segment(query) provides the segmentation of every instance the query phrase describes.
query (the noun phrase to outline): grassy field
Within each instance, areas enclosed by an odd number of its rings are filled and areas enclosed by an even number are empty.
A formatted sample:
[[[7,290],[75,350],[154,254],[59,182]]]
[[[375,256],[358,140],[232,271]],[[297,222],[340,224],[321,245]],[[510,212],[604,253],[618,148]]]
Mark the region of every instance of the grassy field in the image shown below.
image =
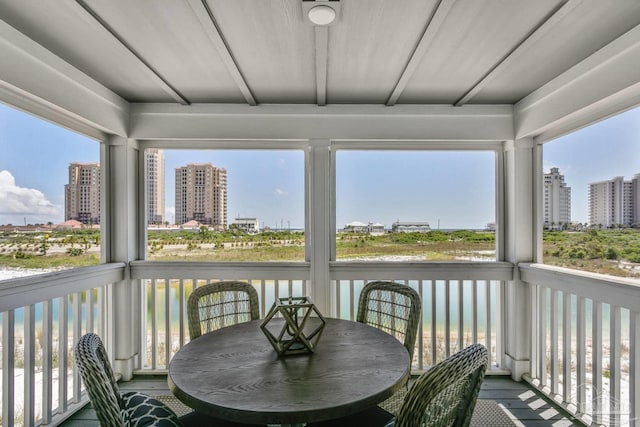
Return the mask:
[[[162,231],[149,231],[149,260],[241,261],[304,261],[304,234],[297,232],[271,232],[254,235],[245,234],[236,230],[223,233],[215,233],[205,229],[198,230]],[[495,259],[495,233],[459,230],[450,232],[436,231],[425,233],[392,233],[376,236],[365,234],[339,233],[336,240],[337,260],[448,261],[455,260],[491,261]],[[616,229],[612,230],[590,230],[582,232],[544,232],[544,263],[582,270],[627,277],[640,277],[640,229]],[[0,266],[23,268],[70,268],[99,264],[100,238],[98,231],[65,232],[17,233],[4,232],[0,237]]]

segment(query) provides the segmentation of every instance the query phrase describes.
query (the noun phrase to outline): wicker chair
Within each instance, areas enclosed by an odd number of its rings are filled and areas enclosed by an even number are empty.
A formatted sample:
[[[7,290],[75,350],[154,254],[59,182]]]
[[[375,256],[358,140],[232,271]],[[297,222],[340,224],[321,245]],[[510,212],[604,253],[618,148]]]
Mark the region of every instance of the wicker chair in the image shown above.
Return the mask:
[[[140,392],[120,392],[110,363],[103,344],[99,336],[93,333],[87,333],[81,337],[75,347],[74,358],[101,427],[142,427],[146,426],[169,427],[197,427],[205,425],[215,427],[249,427],[248,425],[230,422],[194,412],[179,417],[164,403],[152,397]]]
[[[410,388],[396,417],[381,408],[377,407],[343,418],[320,423],[310,424],[306,427],[341,427],[361,425],[372,427],[445,427],[449,426],[466,427],[470,424],[479,392],[488,364],[488,354],[486,348],[479,344],[473,344],[432,367],[420,376]]]
[[[405,345],[409,354],[410,365],[413,357],[417,332],[421,309],[421,302],[419,294],[411,287],[394,282],[384,281],[374,281],[365,285],[360,295],[358,306],[357,321],[380,329],[392,335]],[[383,409],[395,415],[398,411],[407,392],[407,386],[405,386],[388,399],[380,404]]]
[[[187,309],[190,336],[192,340],[208,332],[236,324],[260,318],[258,296],[254,287],[248,283],[237,281],[222,281],[209,283],[194,290],[188,298]]]
[[[99,336],[93,333],[88,333],[81,337],[75,347],[75,361],[87,390],[91,402],[101,426],[106,427],[113,427],[147,425],[182,426],[177,416],[172,410],[161,402],[142,393],[134,392],[120,393],[116,381],[114,374],[103,344]]]

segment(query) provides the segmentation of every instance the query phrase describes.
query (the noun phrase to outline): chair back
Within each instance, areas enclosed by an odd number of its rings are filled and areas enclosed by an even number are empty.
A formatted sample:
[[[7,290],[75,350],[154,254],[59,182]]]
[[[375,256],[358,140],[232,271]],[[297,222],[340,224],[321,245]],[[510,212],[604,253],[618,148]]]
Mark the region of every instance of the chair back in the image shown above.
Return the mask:
[[[410,361],[413,361],[413,357],[417,332],[421,309],[421,302],[419,294],[409,286],[387,281],[374,281],[365,285],[360,295],[358,306],[357,321],[380,329],[392,335],[402,342],[409,352]]]
[[[103,344],[99,336],[93,333],[87,333],[81,337],[75,347],[74,354],[74,359],[86,388],[91,402],[101,426],[106,427],[121,427],[125,425],[124,407],[114,374]]]
[[[248,283],[239,281],[221,281],[209,283],[194,290],[189,297],[187,303],[187,310],[190,338],[192,340],[208,332],[239,323],[259,319],[259,305],[257,292],[253,286]]]
[[[409,390],[396,418],[394,427],[402,427],[431,426],[435,427],[458,426],[464,427],[469,426],[483,379],[488,365],[488,356],[487,349],[480,344],[474,344],[458,352],[441,362],[437,364],[420,376]]]

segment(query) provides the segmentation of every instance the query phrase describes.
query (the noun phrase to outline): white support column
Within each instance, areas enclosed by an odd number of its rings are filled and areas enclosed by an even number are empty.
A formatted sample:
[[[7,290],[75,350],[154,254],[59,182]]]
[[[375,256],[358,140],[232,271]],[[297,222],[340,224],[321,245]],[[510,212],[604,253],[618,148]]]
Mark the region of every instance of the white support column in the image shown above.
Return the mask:
[[[105,161],[105,194],[103,198],[105,208],[110,214],[105,216],[112,221],[104,226],[108,234],[104,240],[110,240],[107,256],[109,262],[128,262],[135,259],[138,252],[138,187],[137,183],[139,163],[139,152],[133,141],[119,137],[111,137],[107,142],[107,155]],[[114,370],[122,375],[124,381],[132,378],[135,361],[139,351],[138,346],[139,341],[136,336],[138,318],[135,316],[139,309],[135,280],[130,279],[127,271],[124,280],[113,285],[113,338]]]
[[[331,175],[330,140],[311,140],[308,155],[308,192],[310,196],[307,202],[307,225],[306,242],[308,257],[311,264],[309,293],[312,300],[324,316],[335,316],[334,309],[331,303],[330,276],[329,271],[330,249],[330,241],[332,237],[330,215],[332,203],[330,203],[331,196]]]
[[[535,180],[539,173],[533,170],[534,160],[532,138],[507,142],[505,149],[505,227],[505,260],[517,264],[521,262],[532,262],[534,254],[534,222],[533,207]],[[507,367],[511,370],[513,380],[520,380],[522,375],[530,371],[531,319],[531,293],[529,285],[520,280],[517,268],[513,280],[506,282],[505,299],[505,316],[506,334],[505,353]]]

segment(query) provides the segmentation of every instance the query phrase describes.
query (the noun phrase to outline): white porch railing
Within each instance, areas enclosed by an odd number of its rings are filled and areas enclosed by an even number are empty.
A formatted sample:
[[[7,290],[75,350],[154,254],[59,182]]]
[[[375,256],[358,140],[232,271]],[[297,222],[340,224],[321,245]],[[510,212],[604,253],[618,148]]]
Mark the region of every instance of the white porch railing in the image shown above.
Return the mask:
[[[640,404],[640,289],[636,282],[540,265],[524,264],[519,266],[521,278],[530,289],[532,313],[530,382],[585,420],[613,425],[638,420]],[[2,326],[2,425],[56,424],[85,401],[71,358],[73,344],[81,334],[91,330],[102,335],[108,350],[113,350],[111,285],[125,278],[126,264],[117,263],[27,277],[0,282],[0,319]],[[511,263],[375,263],[331,262],[330,269],[332,302],[330,315],[354,319],[360,290],[369,280],[395,280],[413,287],[420,293],[423,303],[414,369],[421,370],[473,342],[481,342],[491,350],[492,369],[503,368],[504,341],[503,282],[514,277]],[[139,327],[133,333],[142,337],[136,373],[164,372],[173,353],[188,340],[185,301],[192,289],[210,280],[241,279],[251,281],[259,292],[262,314],[277,297],[310,294],[310,267],[308,263],[162,263],[138,261],[130,263],[130,277],[138,280],[141,305]]]
[[[640,286],[637,281],[625,279],[605,279],[599,275],[534,264],[520,264],[521,279],[531,285],[531,298],[535,308],[532,312],[532,355],[529,381],[588,423],[611,425],[640,425],[640,301]]]
[[[2,391],[1,426],[31,426],[39,424],[57,424],[76,409],[84,405],[88,399],[82,394],[83,388],[72,357],[74,344],[82,334],[92,331],[104,336],[108,346],[109,303],[106,285],[123,280],[125,263],[118,263],[43,274],[0,282],[0,299]]]
[[[423,304],[413,368],[420,370],[475,342],[482,342],[490,351],[493,369],[502,368],[502,281],[511,278],[513,266],[509,263],[435,263],[431,264],[367,263],[335,263],[331,265],[331,283],[334,302],[331,312],[324,314],[355,320],[359,293],[366,282],[373,280],[393,280],[412,286],[421,296]],[[141,280],[141,313],[146,313],[141,320],[141,334],[144,338],[138,372],[166,371],[171,357],[189,340],[186,311],[186,299],[192,290],[210,281],[236,279],[248,281],[255,286],[259,294],[262,314],[266,312],[277,297],[308,295],[309,266],[305,263],[218,264],[198,263],[132,262],[131,267],[132,277]]]

